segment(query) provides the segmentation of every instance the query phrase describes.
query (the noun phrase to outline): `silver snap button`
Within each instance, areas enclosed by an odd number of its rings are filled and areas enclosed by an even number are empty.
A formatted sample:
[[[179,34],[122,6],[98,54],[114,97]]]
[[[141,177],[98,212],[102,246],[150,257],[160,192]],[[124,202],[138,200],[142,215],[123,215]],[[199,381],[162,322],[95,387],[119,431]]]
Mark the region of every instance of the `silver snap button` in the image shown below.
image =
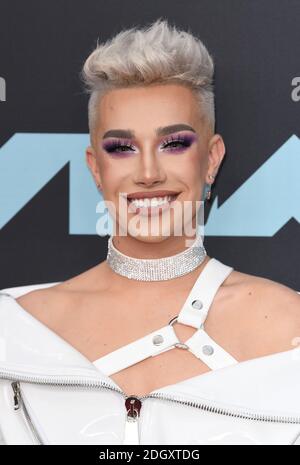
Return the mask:
[[[192,303],[192,307],[196,309],[201,309],[203,307],[203,303],[199,300],[194,300]]]
[[[206,355],[212,355],[214,351],[214,348],[210,345],[204,345],[202,348],[203,353]]]
[[[159,345],[163,343],[164,339],[162,335],[158,334],[159,335],[155,335],[153,338],[153,340],[152,340],[154,345]]]

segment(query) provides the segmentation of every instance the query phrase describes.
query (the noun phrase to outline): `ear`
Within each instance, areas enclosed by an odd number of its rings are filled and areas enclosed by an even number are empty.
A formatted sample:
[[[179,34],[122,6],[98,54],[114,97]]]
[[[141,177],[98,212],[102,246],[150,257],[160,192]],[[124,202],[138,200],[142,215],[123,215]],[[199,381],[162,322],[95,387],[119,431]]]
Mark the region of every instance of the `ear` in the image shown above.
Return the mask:
[[[92,146],[88,146],[85,151],[86,155],[86,162],[89,169],[90,170],[96,184],[102,185],[100,173],[99,168],[97,162],[96,154],[94,149]]]
[[[211,175],[216,176],[223,159],[225,155],[226,150],[224,142],[222,136],[219,134],[214,134],[210,140],[208,146],[209,149],[208,162],[207,178],[206,183],[212,183],[208,176]]]

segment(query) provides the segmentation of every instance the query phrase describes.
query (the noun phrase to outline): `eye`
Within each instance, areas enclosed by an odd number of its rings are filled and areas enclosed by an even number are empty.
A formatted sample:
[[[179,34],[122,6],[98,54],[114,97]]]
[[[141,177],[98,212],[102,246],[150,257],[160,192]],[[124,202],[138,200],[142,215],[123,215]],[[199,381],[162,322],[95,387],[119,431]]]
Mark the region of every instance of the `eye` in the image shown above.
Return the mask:
[[[195,137],[188,135],[170,135],[166,140],[162,142],[160,146],[160,150],[165,150],[171,152],[181,152],[191,146],[195,139]],[[106,141],[103,145],[104,150],[108,153],[112,155],[117,154],[127,154],[136,152],[136,147],[132,144],[130,140],[117,139],[117,140]]]
[[[112,141],[105,144],[104,145],[104,149],[109,153],[122,153],[130,151],[134,151],[135,149],[131,144],[124,142],[120,140],[116,140],[118,141]]]
[[[177,151],[183,149],[184,149],[190,146],[192,142],[190,138],[191,137],[183,136],[170,136],[161,146],[161,148],[173,151],[175,150]]]
[[[135,149],[131,146],[122,144],[120,145],[118,145],[114,146],[112,151],[115,152],[120,152],[118,151],[122,152],[130,150],[132,151]]]
[[[185,146],[185,145],[182,141],[176,140],[173,141],[168,143],[164,146],[164,148],[169,147],[173,148],[173,147],[175,148],[179,146],[177,145],[181,146]]]

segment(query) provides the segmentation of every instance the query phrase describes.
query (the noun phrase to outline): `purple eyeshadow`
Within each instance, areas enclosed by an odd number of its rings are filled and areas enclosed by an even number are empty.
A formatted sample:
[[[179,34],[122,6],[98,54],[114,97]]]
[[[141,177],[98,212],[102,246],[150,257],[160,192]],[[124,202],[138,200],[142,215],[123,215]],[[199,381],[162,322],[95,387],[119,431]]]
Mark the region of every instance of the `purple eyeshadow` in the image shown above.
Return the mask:
[[[135,150],[133,146],[128,142],[120,140],[111,140],[113,141],[108,141],[103,143],[103,149],[107,152],[112,155],[116,154],[119,156],[126,156],[130,153]],[[130,149],[129,151],[126,149]]]
[[[160,145],[160,151],[165,151],[173,153],[180,153],[184,151],[189,147],[195,142],[197,138],[197,134],[179,134],[177,135],[172,135],[166,138]],[[118,139],[116,140],[105,141],[103,144],[103,149],[111,155],[120,157],[124,157],[128,156],[136,151],[135,147],[130,142],[125,140]]]
[[[197,134],[184,134],[186,135],[182,135],[172,136],[165,141],[161,146],[161,150],[170,152],[175,153],[180,153],[185,150],[189,147],[195,142],[197,138]]]

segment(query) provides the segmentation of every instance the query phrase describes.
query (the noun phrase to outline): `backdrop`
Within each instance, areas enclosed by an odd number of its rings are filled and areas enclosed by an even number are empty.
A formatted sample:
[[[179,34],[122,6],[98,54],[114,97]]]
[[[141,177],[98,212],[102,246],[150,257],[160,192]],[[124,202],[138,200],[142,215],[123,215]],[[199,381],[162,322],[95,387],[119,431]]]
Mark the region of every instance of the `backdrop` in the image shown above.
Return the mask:
[[[172,0],[156,2],[133,0],[89,0],[85,1],[61,0],[54,2],[31,0],[0,0],[0,172],[0,288],[65,280],[97,264],[106,258],[108,236],[99,236],[94,228],[98,217],[95,207],[100,198],[85,163],[85,148],[88,142],[87,99],[79,75],[83,63],[99,41],[106,40],[124,28],[146,24],[160,17],[165,18],[179,27],[190,30],[203,40],[215,60],[216,132],[222,133],[227,149],[225,158],[212,191],[212,199],[205,207],[205,245],[208,253],[239,271],[269,278],[300,290],[299,258],[300,182],[300,63],[299,59],[300,27],[300,0],[190,0],[186,2]]]

